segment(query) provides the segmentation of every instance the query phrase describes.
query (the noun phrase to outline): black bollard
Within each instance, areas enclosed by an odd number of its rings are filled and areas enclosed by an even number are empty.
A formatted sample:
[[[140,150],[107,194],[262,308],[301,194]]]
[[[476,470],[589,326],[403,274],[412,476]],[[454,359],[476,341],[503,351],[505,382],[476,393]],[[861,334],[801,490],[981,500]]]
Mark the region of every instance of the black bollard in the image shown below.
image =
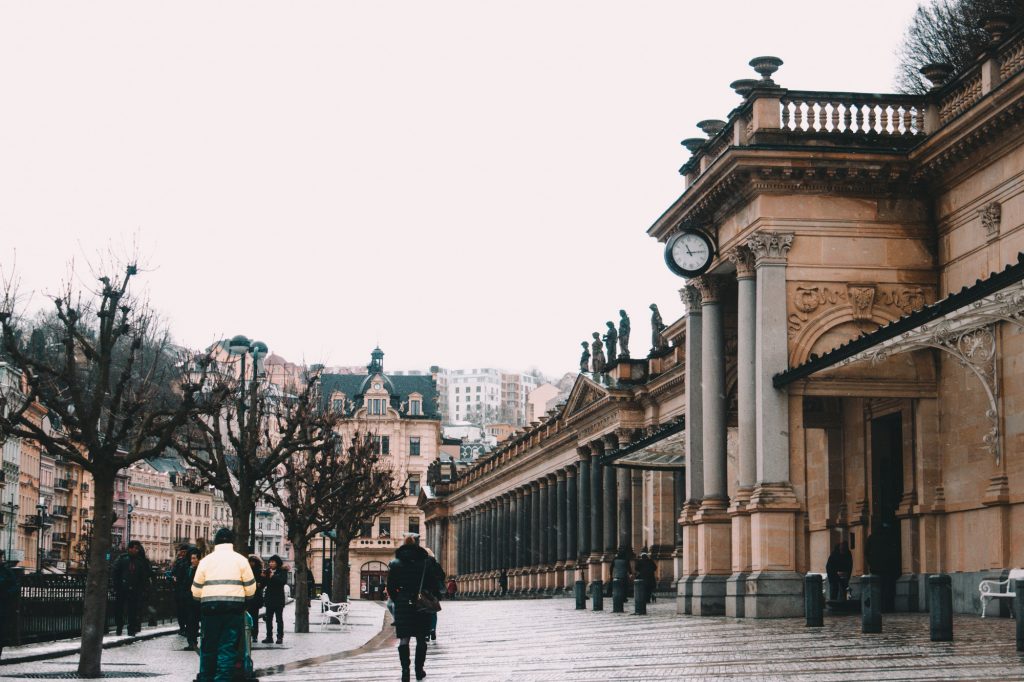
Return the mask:
[[[647,615],[646,605],[647,601],[647,586],[645,580],[641,578],[637,578],[634,582],[634,615]]]
[[[949,575],[929,575],[928,581],[930,612],[930,641],[953,641],[952,601],[951,579]]]
[[[603,585],[602,581],[595,581],[591,583],[591,591],[592,611],[603,611]]]
[[[823,582],[821,574],[812,574],[805,575],[805,618],[807,627],[823,627]]]
[[[576,602],[576,610],[585,610],[587,598],[586,595],[586,588],[584,580],[577,580],[574,584],[574,594]]]
[[[614,579],[612,583],[612,594],[613,606],[612,611],[615,613],[623,613],[626,594],[625,584],[622,579]]]
[[[881,582],[878,576],[869,574],[861,576],[862,623],[862,633],[882,633],[881,596]]]
[[[1013,587],[1015,594],[1013,601],[1013,606],[1016,619],[1016,650],[1019,652],[1024,652],[1024,614],[1024,584],[1024,580],[1013,580]]]

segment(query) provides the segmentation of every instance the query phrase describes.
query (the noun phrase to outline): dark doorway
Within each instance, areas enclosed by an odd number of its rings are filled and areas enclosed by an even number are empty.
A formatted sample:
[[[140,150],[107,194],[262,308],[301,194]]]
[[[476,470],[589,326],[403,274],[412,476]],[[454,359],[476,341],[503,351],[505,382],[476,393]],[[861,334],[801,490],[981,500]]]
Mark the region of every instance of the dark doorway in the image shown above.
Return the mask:
[[[903,449],[902,414],[898,412],[871,420],[872,486],[871,522],[871,534],[867,539],[866,554],[869,569],[872,573],[880,576],[882,585],[882,611],[894,610],[896,583],[901,571],[901,546],[900,529],[897,512],[903,493]]]
[[[361,569],[360,582],[360,588],[361,598],[365,599],[381,601],[385,599],[384,592],[388,571],[387,565],[378,561],[371,561],[364,564]]]

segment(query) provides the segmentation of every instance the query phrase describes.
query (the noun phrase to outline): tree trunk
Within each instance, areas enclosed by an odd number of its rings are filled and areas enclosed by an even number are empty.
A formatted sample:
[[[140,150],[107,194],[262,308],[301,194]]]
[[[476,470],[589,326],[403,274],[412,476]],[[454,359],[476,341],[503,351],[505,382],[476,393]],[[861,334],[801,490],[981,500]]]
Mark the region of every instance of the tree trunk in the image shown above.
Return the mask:
[[[111,547],[111,529],[113,521],[113,506],[115,475],[113,471],[96,471],[93,475],[95,498],[93,530],[83,608],[81,646],[78,670],[79,676],[85,678],[101,678],[101,663],[103,638],[105,634],[110,566],[107,555]]]
[[[339,530],[336,538],[333,561],[331,597],[333,601],[346,601],[349,595],[350,578],[349,573],[349,551],[350,539]]]
[[[249,556],[249,541],[250,535],[255,529],[250,527],[250,520],[254,504],[251,494],[241,487],[237,499],[237,509],[233,509],[233,529],[235,536],[234,547],[236,551],[244,556]]]
[[[309,622],[310,596],[308,591],[307,572],[307,543],[303,534],[296,533],[292,536],[291,541],[294,552],[295,606],[295,633],[309,633]]]

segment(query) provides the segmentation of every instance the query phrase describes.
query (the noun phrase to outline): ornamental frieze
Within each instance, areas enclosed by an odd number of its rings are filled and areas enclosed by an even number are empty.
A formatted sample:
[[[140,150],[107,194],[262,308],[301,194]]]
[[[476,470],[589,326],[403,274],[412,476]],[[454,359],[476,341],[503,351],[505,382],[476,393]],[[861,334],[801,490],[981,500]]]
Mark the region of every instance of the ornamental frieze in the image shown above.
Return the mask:
[[[844,286],[832,284],[796,283],[790,292],[790,310],[787,317],[789,337],[796,336],[811,319],[845,306],[853,320],[864,321],[875,319],[876,307],[886,310],[885,318],[897,318],[922,308],[927,301],[925,288],[909,285],[881,285],[857,282]]]

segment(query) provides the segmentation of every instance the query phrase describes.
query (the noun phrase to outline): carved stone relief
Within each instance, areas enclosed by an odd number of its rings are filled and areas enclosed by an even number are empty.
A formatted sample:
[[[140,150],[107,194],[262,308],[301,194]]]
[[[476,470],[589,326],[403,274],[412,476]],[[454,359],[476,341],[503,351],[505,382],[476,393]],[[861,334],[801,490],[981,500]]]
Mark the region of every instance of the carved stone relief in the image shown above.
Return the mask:
[[[790,337],[795,336],[811,318],[829,309],[848,305],[852,319],[860,321],[873,319],[876,306],[888,309],[891,316],[899,317],[910,313],[923,307],[926,302],[926,295],[923,287],[902,285],[888,286],[881,286],[871,283],[849,283],[844,290],[832,285],[805,283],[797,283],[792,294],[792,309],[788,316],[788,330]]]
[[[986,231],[986,236],[990,239],[998,236],[1001,222],[1001,204],[997,201],[993,201],[988,204],[980,212],[981,222]]]

